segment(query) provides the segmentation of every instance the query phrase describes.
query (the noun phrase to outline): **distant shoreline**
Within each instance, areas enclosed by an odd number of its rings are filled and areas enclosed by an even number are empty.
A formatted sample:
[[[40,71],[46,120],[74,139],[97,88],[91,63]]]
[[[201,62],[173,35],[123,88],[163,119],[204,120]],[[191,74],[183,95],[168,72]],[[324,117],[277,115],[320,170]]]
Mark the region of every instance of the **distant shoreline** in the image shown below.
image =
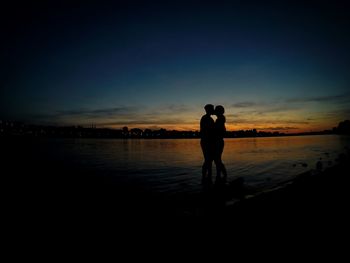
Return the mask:
[[[0,135],[0,138],[18,138],[29,139],[33,138],[42,139],[106,139],[129,140],[139,140],[143,139],[147,140],[160,139],[200,139],[200,137],[165,137],[167,136],[161,137],[124,137],[126,138],[120,137],[99,137],[89,136],[85,137],[71,136],[47,136],[25,135],[21,135],[16,134],[12,135]],[[305,134],[285,134],[281,135],[259,136],[226,136],[223,138],[227,139],[231,139],[254,138],[267,138],[286,137],[309,136],[329,135],[350,136],[345,134],[327,133],[313,133],[307,134],[309,133]]]
[[[160,129],[158,130],[144,129],[144,130],[137,128],[128,129],[128,127],[124,127],[120,129],[103,128],[75,126],[50,126],[26,124],[19,122],[0,121],[0,137],[17,137],[32,138],[96,138],[123,139],[196,139],[200,138],[200,131],[184,131]],[[226,132],[225,138],[250,138],[292,136],[319,135],[325,135],[338,134],[336,127],[331,130],[317,131],[313,132],[293,133],[273,132],[259,131],[256,129],[247,130],[229,131]]]

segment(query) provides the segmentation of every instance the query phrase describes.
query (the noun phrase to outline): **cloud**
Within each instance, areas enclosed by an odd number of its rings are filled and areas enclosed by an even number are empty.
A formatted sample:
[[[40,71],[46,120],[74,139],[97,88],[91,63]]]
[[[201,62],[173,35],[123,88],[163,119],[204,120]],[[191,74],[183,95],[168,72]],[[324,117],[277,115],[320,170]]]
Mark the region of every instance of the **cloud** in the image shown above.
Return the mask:
[[[180,105],[168,104],[170,105],[165,105],[150,107],[144,107],[140,113],[145,114],[147,114],[153,116],[165,115],[172,116],[176,116],[191,115],[197,110],[193,107],[181,104]]]
[[[51,113],[36,115],[34,119],[38,123],[42,123],[60,125],[88,125],[92,123],[99,126],[112,127],[120,127],[124,126],[133,127],[151,127],[155,126],[160,127],[195,127],[199,126],[199,120],[202,115],[201,109],[193,105],[175,104],[166,104],[158,106],[156,105],[139,106],[117,105],[113,107],[90,108],[85,108],[66,110],[58,110]],[[228,108],[226,116],[227,124],[231,129],[235,127],[241,127],[245,129],[264,127],[262,130],[291,130],[305,127],[309,125],[317,126],[346,119],[350,114],[349,106],[345,104],[326,112],[324,107],[315,111],[307,110],[296,103],[286,103],[286,99],[282,99],[277,101],[268,103],[264,102],[259,103],[246,101],[235,103],[241,108]],[[325,100],[325,97],[314,97],[313,99],[319,101]],[[331,96],[332,100],[340,100],[339,96]],[[297,101],[306,101],[306,99],[300,99]]]
[[[295,98],[287,99],[286,102],[289,103],[293,103],[320,102],[332,102],[343,103],[350,102],[350,95],[348,94],[341,94],[339,95],[320,96],[309,97],[301,98]]]
[[[182,113],[191,111],[194,110],[190,107],[182,104],[183,105],[178,105],[170,104],[172,105],[167,105],[162,107],[162,109],[171,111],[172,112],[180,113],[180,112]]]
[[[58,117],[69,116],[96,116],[94,117],[101,116],[106,116],[129,113],[131,112],[135,112],[137,108],[131,107],[114,107],[112,108],[91,109],[65,110],[57,111],[57,112],[51,115]]]
[[[239,103],[235,103],[231,105],[232,107],[237,108],[247,108],[257,106],[258,104],[254,102],[237,102]]]
[[[65,124],[80,124],[86,122],[94,122],[105,119],[116,118],[119,116],[128,116],[130,119],[138,115],[139,109],[136,107],[132,107],[120,106],[118,107],[105,108],[89,109],[85,108],[68,110],[59,110],[49,113],[35,114],[29,115],[30,119],[40,123]]]
[[[253,115],[257,115],[261,116],[266,114],[284,112],[291,111],[297,111],[301,109],[298,105],[287,103],[283,100],[274,100],[276,101],[262,102],[239,102],[232,105],[233,109],[229,109],[232,111],[236,111],[238,108],[237,114],[242,115],[246,115],[248,114]]]
[[[267,116],[271,114],[285,113],[295,112],[306,111],[306,104],[317,103],[331,103],[335,105],[346,105],[350,103],[350,93],[346,93],[342,94],[323,96],[316,96],[287,98],[277,100],[261,102],[245,101],[235,103],[231,105],[232,107],[231,111],[236,111],[236,114],[247,117],[248,116],[252,117],[253,116]],[[301,107],[300,104],[304,104],[305,107]]]
[[[142,116],[138,117],[140,118],[134,119],[120,119],[120,120],[104,122],[100,122],[99,125],[108,126],[129,125],[160,125],[165,124],[163,125],[168,125],[173,124],[171,125],[184,124],[191,124],[194,122],[187,121],[182,119],[170,118],[149,118]]]
[[[276,127],[271,127],[261,128],[257,128],[257,130],[268,130],[279,131],[294,130],[301,129],[297,127],[291,127],[285,126],[287,127],[278,126]]]
[[[266,119],[258,119],[242,118],[238,118],[236,119],[228,120],[228,123],[231,122],[234,124],[252,124],[256,125],[267,124],[284,124],[289,123],[287,124],[292,124],[297,125],[295,124],[301,125],[310,124],[310,122],[309,121],[284,119],[276,119],[272,118]]]
[[[178,105],[173,104],[169,105],[164,105],[156,107],[144,106],[135,107],[123,106],[104,108],[86,109],[88,108],[68,110],[61,110],[46,114],[40,114],[33,116],[39,123],[67,125],[85,125],[93,123],[102,126],[116,126],[159,125],[159,126],[166,125],[186,125],[198,123],[200,116],[193,115],[193,109],[185,105]]]
[[[343,108],[345,109],[340,109],[327,112],[323,112],[322,114],[324,118],[326,118],[336,120],[341,120],[348,119],[350,116],[350,108]]]
[[[227,114],[225,115],[227,119],[239,119],[241,115],[239,114]]]
[[[270,105],[258,110],[253,111],[258,115],[263,115],[273,113],[279,113],[283,112],[300,110],[300,108],[293,105]]]

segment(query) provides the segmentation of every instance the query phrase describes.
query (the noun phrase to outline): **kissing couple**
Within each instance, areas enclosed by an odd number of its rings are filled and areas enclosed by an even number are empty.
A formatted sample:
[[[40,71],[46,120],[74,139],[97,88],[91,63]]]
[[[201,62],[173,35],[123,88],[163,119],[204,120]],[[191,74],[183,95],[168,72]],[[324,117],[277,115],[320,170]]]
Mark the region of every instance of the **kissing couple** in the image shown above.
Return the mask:
[[[219,105],[214,108],[214,105],[208,104],[204,107],[206,114],[202,116],[200,123],[200,132],[201,140],[200,142],[204,157],[204,162],[202,168],[202,178],[211,178],[212,174],[212,166],[213,160],[216,166],[217,176],[219,180],[221,177],[221,172],[225,180],[227,177],[227,172],[225,167],[222,161],[222,155],[224,148],[224,137],[226,130],[225,125],[226,119],[224,115],[224,106]],[[217,118],[215,122],[211,116],[215,114]]]

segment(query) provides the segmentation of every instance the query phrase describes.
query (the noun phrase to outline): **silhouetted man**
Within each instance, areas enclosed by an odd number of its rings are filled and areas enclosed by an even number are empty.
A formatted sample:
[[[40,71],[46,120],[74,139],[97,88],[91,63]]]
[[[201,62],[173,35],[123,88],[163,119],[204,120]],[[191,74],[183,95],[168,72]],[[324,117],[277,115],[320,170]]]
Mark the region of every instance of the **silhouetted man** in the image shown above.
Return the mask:
[[[215,139],[214,132],[214,121],[211,117],[214,113],[214,106],[211,104],[207,104],[204,108],[206,112],[206,114],[202,116],[200,123],[201,146],[203,152],[204,158],[204,162],[202,168],[202,176],[205,177],[207,176],[210,177],[212,176],[212,164],[214,157],[214,143]]]

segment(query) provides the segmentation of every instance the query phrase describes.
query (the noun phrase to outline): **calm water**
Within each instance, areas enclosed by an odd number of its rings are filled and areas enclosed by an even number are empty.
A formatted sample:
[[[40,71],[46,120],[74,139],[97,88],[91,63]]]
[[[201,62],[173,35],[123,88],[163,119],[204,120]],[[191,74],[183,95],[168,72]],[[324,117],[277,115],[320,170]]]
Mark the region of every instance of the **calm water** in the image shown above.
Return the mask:
[[[201,167],[203,159],[198,139],[153,139],[149,140],[139,139],[130,140],[112,139],[46,139],[40,141],[33,150],[44,161],[53,161],[57,165],[69,168],[73,167],[82,171],[93,172],[100,176],[111,176],[123,183],[145,188],[151,191],[166,193],[193,192],[201,190]],[[320,136],[311,136],[226,139],[223,160],[227,168],[229,181],[243,176],[247,185],[264,189],[289,180],[301,173],[311,169],[315,169],[316,162],[321,159],[325,167],[332,165],[338,154],[344,151],[344,147],[350,145],[350,138],[333,135],[324,135]]]

